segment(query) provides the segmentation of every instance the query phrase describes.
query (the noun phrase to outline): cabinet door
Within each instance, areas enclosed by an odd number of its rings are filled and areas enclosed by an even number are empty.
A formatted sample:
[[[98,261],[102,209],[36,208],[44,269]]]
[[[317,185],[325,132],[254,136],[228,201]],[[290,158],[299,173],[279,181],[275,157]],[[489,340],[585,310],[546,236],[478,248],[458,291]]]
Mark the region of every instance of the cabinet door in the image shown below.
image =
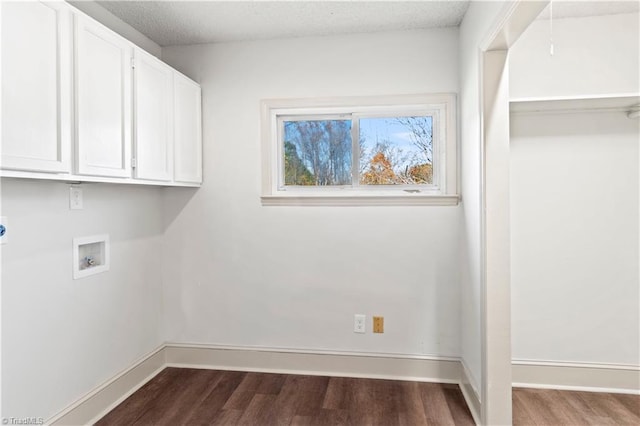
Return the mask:
[[[71,12],[64,3],[20,2],[1,2],[2,54],[2,138],[0,164],[3,169],[49,172],[70,172],[71,158],[71,95],[71,73],[72,69],[71,54]]]
[[[173,172],[173,70],[168,66],[149,54],[136,49],[135,56],[134,84],[135,88],[134,101],[134,177],[142,179],[168,181],[172,180]]]
[[[175,182],[202,183],[202,138],[201,115],[201,89],[197,84],[178,73],[174,73],[174,142],[175,168],[174,178]]]
[[[76,48],[75,53],[76,81],[76,138],[77,174],[116,177],[130,177],[131,142],[132,72],[132,50],[129,42],[94,21],[78,16],[76,20]]]

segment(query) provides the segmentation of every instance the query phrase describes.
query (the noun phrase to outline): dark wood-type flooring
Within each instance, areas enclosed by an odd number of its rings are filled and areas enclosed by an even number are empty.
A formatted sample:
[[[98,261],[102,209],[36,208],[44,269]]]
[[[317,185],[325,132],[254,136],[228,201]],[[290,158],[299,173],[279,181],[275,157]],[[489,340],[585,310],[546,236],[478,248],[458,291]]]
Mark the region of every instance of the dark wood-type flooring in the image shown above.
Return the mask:
[[[260,426],[275,425],[474,425],[473,420],[457,385],[383,380],[188,369],[167,368],[100,420],[96,425],[255,425]],[[514,425],[640,425],[640,396],[627,395],[532,389],[513,389]]]
[[[592,425],[596,426],[613,425],[640,425],[640,396],[635,395],[603,393],[516,388],[513,392],[513,425]]]
[[[205,424],[224,425],[416,425],[475,425],[458,385],[381,380],[206,370],[167,368],[100,420],[97,425],[201,425]]]

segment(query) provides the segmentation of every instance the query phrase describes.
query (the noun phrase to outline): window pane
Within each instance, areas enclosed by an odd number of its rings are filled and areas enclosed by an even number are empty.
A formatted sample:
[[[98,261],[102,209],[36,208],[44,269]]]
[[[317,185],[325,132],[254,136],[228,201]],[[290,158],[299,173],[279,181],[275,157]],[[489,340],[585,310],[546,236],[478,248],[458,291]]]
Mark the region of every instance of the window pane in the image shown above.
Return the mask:
[[[313,186],[336,185],[351,185],[352,142],[351,137],[351,120],[307,120],[303,121],[284,121],[284,185],[309,185]]]
[[[433,118],[429,116],[413,116],[409,117],[363,118],[359,121],[360,127],[360,185],[428,184],[433,184]]]

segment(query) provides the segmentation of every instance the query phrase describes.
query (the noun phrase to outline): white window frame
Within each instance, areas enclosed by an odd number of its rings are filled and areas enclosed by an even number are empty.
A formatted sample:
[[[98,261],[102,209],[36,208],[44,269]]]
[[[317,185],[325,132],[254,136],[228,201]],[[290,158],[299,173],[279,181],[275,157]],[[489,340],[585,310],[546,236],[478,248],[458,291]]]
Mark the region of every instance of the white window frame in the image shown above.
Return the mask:
[[[411,95],[310,99],[271,99],[262,101],[262,205],[457,205],[459,200],[457,184],[457,147],[456,100],[454,94]],[[284,186],[283,150],[282,137],[285,121],[323,118],[328,120],[339,119],[411,116],[428,115],[433,116],[433,183],[422,185],[359,185],[354,174],[352,185],[340,186]],[[357,142],[359,135],[358,120],[354,120],[352,126],[352,140]],[[358,148],[354,146],[352,161],[354,169],[359,166]]]

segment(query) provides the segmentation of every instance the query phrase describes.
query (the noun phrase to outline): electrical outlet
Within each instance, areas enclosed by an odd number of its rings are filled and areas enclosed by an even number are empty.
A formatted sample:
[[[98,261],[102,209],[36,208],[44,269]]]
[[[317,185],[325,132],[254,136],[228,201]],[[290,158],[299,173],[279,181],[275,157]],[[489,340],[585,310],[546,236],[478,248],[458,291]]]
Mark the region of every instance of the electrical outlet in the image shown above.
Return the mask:
[[[366,329],[365,328],[366,316],[361,314],[355,314],[354,317],[354,332],[357,333],[365,333]]]
[[[1,217],[0,218],[0,244],[6,244],[8,241],[8,237],[7,232],[8,234],[8,228],[7,217],[3,216]]]
[[[70,186],[69,201],[69,208],[72,210],[83,210],[83,196],[82,189],[78,187],[74,186]]]
[[[380,316],[374,316],[373,319],[373,333],[384,333],[384,317]]]

